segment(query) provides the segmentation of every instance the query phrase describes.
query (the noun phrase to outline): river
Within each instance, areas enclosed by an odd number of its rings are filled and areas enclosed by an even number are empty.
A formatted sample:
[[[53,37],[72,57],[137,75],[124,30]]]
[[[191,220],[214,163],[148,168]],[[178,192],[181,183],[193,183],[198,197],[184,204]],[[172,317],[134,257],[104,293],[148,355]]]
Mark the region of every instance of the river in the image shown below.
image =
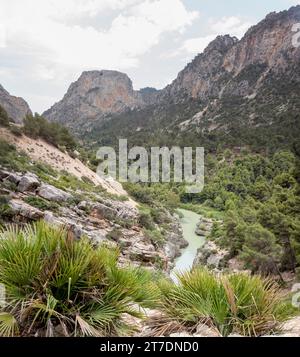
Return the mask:
[[[183,272],[188,271],[192,268],[193,262],[196,256],[197,250],[203,245],[205,241],[205,237],[200,237],[195,233],[196,227],[201,217],[200,215],[188,210],[180,209],[178,210],[182,216],[180,219],[181,226],[183,230],[183,235],[185,239],[189,244],[186,248],[182,249],[182,255],[175,260],[175,266],[170,275],[173,280],[176,281],[176,277],[175,272]]]

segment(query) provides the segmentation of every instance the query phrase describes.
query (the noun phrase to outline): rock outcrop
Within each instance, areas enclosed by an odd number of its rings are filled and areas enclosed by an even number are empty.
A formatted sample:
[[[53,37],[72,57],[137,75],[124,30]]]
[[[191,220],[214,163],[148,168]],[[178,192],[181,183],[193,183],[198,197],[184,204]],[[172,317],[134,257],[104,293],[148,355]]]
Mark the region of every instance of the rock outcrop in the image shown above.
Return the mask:
[[[47,200],[57,202],[67,202],[67,201],[72,199],[72,195],[51,185],[46,184],[42,184],[38,190],[38,192],[37,192],[39,196]]]
[[[156,89],[145,89],[140,92],[133,89],[132,82],[126,74],[117,71],[104,70],[100,71],[90,71],[84,72],[76,82],[72,83],[63,99],[44,113],[45,117],[52,121],[57,121],[77,129],[81,124],[86,125],[92,122],[104,120],[106,116],[114,114],[119,114],[129,110],[144,106],[152,102],[156,94]]]
[[[30,110],[29,106],[25,100],[19,97],[17,97],[10,95],[0,84],[0,105],[5,109],[9,116],[14,122],[18,123],[22,123],[23,120],[27,114],[32,114],[31,110]]]

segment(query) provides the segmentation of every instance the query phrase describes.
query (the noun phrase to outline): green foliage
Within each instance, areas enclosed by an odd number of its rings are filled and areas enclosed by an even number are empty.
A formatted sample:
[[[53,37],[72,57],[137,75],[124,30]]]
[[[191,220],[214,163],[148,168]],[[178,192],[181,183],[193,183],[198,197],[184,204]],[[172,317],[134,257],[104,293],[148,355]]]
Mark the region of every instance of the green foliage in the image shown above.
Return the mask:
[[[60,206],[56,203],[54,202],[50,202],[42,198],[35,196],[29,196],[24,198],[24,202],[25,202],[30,205],[44,211],[45,210],[53,211],[57,211],[58,210]]]
[[[289,151],[279,151],[270,157],[257,154],[248,154],[244,156],[231,157],[230,162],[222,161],[214,164],[207,173],[205,186],[202,192],[193,196],[182,194],[181,199],[186,202],[185,207],[205,216],[209,209],[222,213],[224,221],[224,226],[219,228],[217,234],[211,236],[220,246],[229,250],[231,257],[237,257],[244,262],[246,268],[255,272],[280,274],[281,271],[294,271],[299,264],[299,216],[299,201],[297,174],[295,170],[296,157]]]
[[[115,248],[107,246],[92,247],[86,239],[75,241],[70,233],[62,229],[48,227],[43,221],[31,226],[25,226],[23,230],[11,227],[1,233],[0,238],[0,283],[4,285],[6,292],[7,303],[1,307],[0,324],[0,334],[5,335],[15,335],[19,329],[21,336],[32,336],[36,333],[43,336],[54,336],[58,328],[64,336],[108,336],[128,334],[132,328],[122,318],[125,313],[133,316],[142,317],[139,307],[152,307],[158,296],[157,288],[151,281],[151,274],[141,269],[129,267],[119,268],[117,264],[118,252]]]
[[[68,150],[74,150],[76,147],[76,143],[74,138],[69,132],[67,128],[63,127],[60,123],[51,123],[41,116],[37,114],[33,115],[27,115],[24,120],[24,127],[23,129],[25,134],[31,137],[36,138],[41,138],[53,145],[57,147],[64,147]]]
[[[22,171],[27,168],[28,161],[29,161],[27,156],[23,154],[17,152],[15,146],[11,144],[4,140],[0,139],[0,165],[6,168],[12,169],[18,171]]]
[[[11,220],[14,214],[10,206],[9,205],[9,201],[8,197],[1,195],[0,196],[0,223]]]
[[[10,132],[14,135],[20,137],[21,137],[23,133],[21,128],[17,126],[13,125],[11,125],[10,128]]]
[[[165,239],[162,233],[158,230],[150,230],[144,229],[144,233],[146,237],[147,237],[151,240],[152,244],[153,244],[157,247],[162,247],[164,244],[165,243]]]
[[[0,126],[7,127],[9,127],[10,123],[9,117],[5,109],[0,105]]]
[[[278,264],[280,263],[281,251],[281,247],[276,243],[276,239],[274,235],[269,231],[258,224],[257,224],[246,227],[244,239],[245,240],[242,248],[241,259],[245,262],[245,266],[249,268],[255,272],[259,272],[265,275],[272,274],[276,274],[278,271]]]
[[[291,310],[289,305],[283,303],[281,294],[279,288],[275,283],[268,279],[264,279],[258,276],[251,276],[243,273],[218,275],[202,268],[195,268],[191,272],[183,274],[178,274],[178,286],[166,281],[160,282],[160,287],[162,295],[161,301],[162,309],[168,317],[191,329],[196,328],[199,323],[214,325],[224,337],[232,333],[238,333],[244,336],[258,336],[275,331],[278,327],[278,322],[289,318]]]

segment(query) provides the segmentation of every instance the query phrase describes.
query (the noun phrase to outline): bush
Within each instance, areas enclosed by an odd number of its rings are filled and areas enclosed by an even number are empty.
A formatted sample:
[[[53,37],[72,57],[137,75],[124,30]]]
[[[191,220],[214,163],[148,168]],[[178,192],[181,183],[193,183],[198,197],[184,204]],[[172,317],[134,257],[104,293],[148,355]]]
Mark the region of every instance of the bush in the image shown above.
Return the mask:
[[[8,115],[5,109],[0,105],[0,126],[7,127],[9,127],[10,123]]]
[[[161,247],[164,245],[165,241],[165,239],[161,232],[157,230],[149,230],[145,229],[144,232],[145,235],[151,240],[152,244],[156,246],[157,247]]]
[[[25,134],[31,137],[36,138],[41,138],[53,145],[57,147],[64,147],[68,150],[74,150],[76,147],[76,143],[74,138],[69,132],[67,128],[58,123],[51,123],[41,116],[35,113],[35,116],[27,115],[24,120],[24,125],[23,129]]]
[[[151,213],[145,212],[140,212],[140,213],[139,217],[138,222],[140,225],[148,230],[153,230],[155,228],[154,223],[150,214]]]
[[[168,317],[178,322],[182,325],[194,331],[199,323],[212,324],[218,329],[223,336],[227,336],[231,333],[237,333],[247,336],[257,336],[266,334],[276,330],[279,322],[289,318],[291,313],[290,306],[282,302],[282,296],[278,286],[269,279],[265,279],[258,276],[251,276],[243,273],[218,275],[202,268],[196,268],[190,272],[183,274],[178,274],[178,285],[164,281],[159,282],[162,295],[161,302],[162,309]]]
[[[24,229],[9,228],[0,234],[0,282],[5,287],[7,299],[5,306],[1,306],[0,315],[0,335],[5,336],[56,336],[60,330],[60,335],[69,336],[109,336],[129,334],[132,329],[123,319],[124,314],[142,317],[139,307],[152,307],[157,298],[157,289],[150,280],[151,274],[139,268],[121,268],[117,267],[118,251],[114,248],[102,245],[94,249],[85,238],[75,242],[71,233],[63,229],[51,228],[42,221],[31,226],[27,225]]]
[[[14,212],[13,211],[9,205],[9,199],[5,196],[0,196],[0,223],[6,221],[10,220],[14,216]]]
[[[10,128],[10,132],[14,135],[19,137],[22,136],[22,130],[18,127],[14,125],[11,125]]]
[[[58,210],[60,206],[56,203],[54,202],[50,202],[42,198],[34,196],[29,196],[25,198],[24,197],[24,202],[34,207],[44,211],[45,210],[56,211]]]

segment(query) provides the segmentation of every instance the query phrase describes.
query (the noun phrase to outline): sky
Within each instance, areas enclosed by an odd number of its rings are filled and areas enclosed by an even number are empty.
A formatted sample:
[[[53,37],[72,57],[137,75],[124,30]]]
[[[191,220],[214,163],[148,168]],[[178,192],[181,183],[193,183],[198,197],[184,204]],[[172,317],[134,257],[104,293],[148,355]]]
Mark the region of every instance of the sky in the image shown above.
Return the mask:
[[[218,35],[228,34],[241,38],[250,26],[254,25],[271,12],[284,10],[294,5],[300,4],[300,0],[253,0],[246,2],[239,0],[0,0],[0,84],[13,95],[21,96],[27,101],[33,111],[41,113],[63,97],[71,83],[78,79],[83,70],[91,70],[112,69],[127,73],[132,80],[135,89],[146,87],[162,88],[176,78],[177,74]]]

